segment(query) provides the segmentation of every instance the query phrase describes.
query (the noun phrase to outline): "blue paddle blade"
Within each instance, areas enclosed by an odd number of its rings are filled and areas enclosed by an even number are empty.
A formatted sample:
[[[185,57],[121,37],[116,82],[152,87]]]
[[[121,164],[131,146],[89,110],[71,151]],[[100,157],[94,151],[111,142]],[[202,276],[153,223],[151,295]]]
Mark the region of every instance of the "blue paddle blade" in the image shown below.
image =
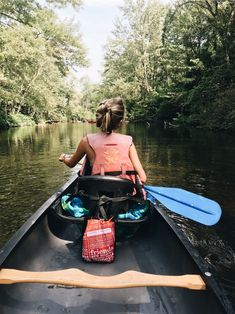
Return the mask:
[[[210,199],[179,188],[158,187],[152,186],[143,186],[147,193],[147,197],[151,202],[156,199],[168,209],[187,218],[209,226],[216,224],[219,220],[221,216],[222,211],[220,205],[216,202]]]

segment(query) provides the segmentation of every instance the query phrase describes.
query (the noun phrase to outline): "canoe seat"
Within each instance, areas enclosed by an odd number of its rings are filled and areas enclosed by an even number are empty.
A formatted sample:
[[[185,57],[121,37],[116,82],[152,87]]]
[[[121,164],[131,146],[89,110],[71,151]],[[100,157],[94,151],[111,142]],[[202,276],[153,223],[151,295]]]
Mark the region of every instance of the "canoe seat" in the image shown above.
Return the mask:
[[[104,208],[108,218],[114,217],[115,219],[121,211],[127,211],[135,199],[131,196],[134,193],[135,187],[134,183],[129,180],[111,176],[104,176],[98,175],[96,176],[89,176],[79,177],[77,181],[77,190],[75,193],[80,196],[83,200],[85,208],[88,208],[92,217],[96,217],[100,215],[99,208],[102,207]]]
[[[84,216],[79,218],[70,215],[64,211],[61,205],[61,199],[58,199],[51,207],[52,211],[51,212],[54,217],[52,220],[56,218],[60,221],[62,225],[75,224],[79,230],[79,234],[82,235],[85,229],[87,219],[94,217],[94,218],[98,217],[102,218],[99,208],[102,206],[107,218],[113,218],[116,223],[116,241],[123,241],[135,235],[138,230],[148,222],[151,215],[151,206],[149,206],[149,202],[132,195],[135,190],[135,184],[129,180],[111,176],[96,176],[90,176],[78,177],[74,186],[68,192],[74,196],[78,196],[82,201],[85,208],[89,210],[89,215],[85,217]],[[138,209],[139,205],[141,207],[145,207],[146,210]],[[137,212],[135,209],[137,206]],[[63,228],[61,225],[61,231]]]
[[[88,218],[94,217],[93,218],[102,217],[107,219],[112,218],[119,224],[125,224],[126,227],[128,224],[133,226],[147,221],[149,217],[149,210],[145,210],[147,212],[136,217],[129,218],[127,213],[139,204],[145,204],[144,207],[148,207],[147,203],[141,198],[133,195],[135,188],[135,184],[130,180],[112,176],[104,176],[98,175],[96,176],[86,176],[78,177],[72,191],[70,191],[71,196],[78,196],[82,201],[85,208],[89,210],[89,215],[78,218],[70,215],[62,209],[60,199],[52,207],[54,214],[60,219],[69,223],[84,224]],[[105,212],[106,218],[101,214]],[[102,206],[102,212],[100,209]]]

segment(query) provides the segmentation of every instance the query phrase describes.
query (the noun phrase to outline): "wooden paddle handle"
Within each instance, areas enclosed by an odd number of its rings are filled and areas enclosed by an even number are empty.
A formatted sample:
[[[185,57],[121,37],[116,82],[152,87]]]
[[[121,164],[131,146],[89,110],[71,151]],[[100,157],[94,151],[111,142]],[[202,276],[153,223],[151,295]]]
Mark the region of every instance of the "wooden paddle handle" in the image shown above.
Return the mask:
[[[29,283],[40,283],[55,284],[81,287],[88,288],[99,288],[103,289],[118,288],[145,287],[146,286],[168,286],[185,288],[199,290],[207,289],[205,283],[200,275],[187,275],[173,276],[157,275],[134,271],[128,271],[112,276],[100,276],[92,275],[77,269],[68,269],[55,271],[41,272],[36,272],[24,271],[13,269],[0,269],[0,284]]]

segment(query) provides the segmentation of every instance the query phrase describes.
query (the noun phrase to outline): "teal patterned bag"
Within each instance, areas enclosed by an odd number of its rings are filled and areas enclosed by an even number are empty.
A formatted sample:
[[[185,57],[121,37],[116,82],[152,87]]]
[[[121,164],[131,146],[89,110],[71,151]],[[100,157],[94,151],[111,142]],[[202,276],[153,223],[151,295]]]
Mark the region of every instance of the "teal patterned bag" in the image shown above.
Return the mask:
[[[80,198],[76,196],[72,196],[69,194],[62,196],[61,201],[61,205],[64,211],[74,217],[79,218],[87,216],[89,216],[89,210],[84,207],[83,202]]]

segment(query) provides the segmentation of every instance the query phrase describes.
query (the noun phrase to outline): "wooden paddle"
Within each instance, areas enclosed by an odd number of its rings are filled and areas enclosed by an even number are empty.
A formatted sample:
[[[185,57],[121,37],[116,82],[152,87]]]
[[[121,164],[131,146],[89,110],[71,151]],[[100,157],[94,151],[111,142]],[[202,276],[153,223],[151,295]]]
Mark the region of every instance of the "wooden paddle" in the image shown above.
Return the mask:
[[[13,269],[0,269],[0,284],[30,283],[41,283],[80,287],[87,288],[96,288],[103,289],[124,288],[139,287],[152,286],[165,286],[178,287],[199,290],[205,290],[206,286],[205,283],[200,275],[187,275],[173,276],[157,275],[134,271],[128,271],[112,276],[98,276],[89,274],[80,270],[71,268],[71,269],[43,272],[38,272],[24,271]]]

